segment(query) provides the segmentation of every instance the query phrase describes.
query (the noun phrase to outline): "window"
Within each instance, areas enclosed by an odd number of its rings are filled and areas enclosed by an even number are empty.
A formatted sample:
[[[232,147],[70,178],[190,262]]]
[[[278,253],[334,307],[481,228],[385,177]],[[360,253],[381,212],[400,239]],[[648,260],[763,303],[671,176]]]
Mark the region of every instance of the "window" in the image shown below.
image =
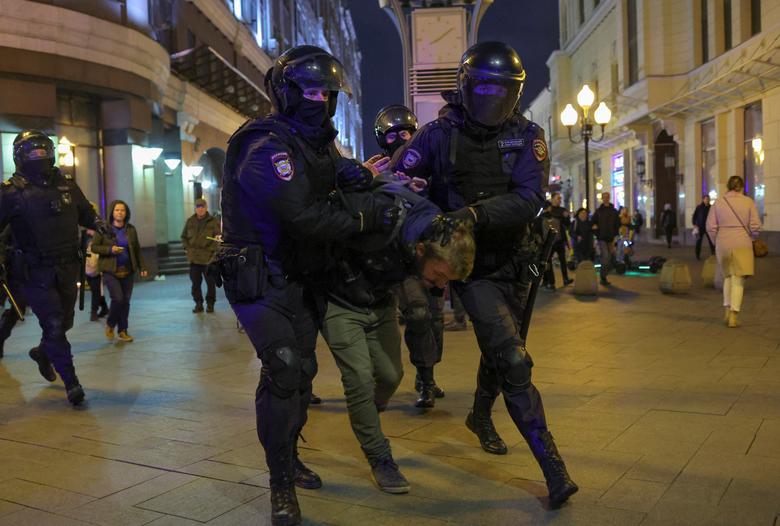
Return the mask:
[[[761,0],[751,0],[750,6],[751,8],[751,36],[758,34],[761,30]]]
[[[579,24],[581,25],[585,22],[585,17],[584,0],[579,0],[578,5],[578,12]]]
[[[716,142],[715,123],[714,118],[701,123],[702,173],[701,179],[702,187],[702,195],[709,195],[711,200],[715,200],[718,196],[717,185],[717,169]]]
[[[702,63],[705,63],[709,61],[709,51],[708,46],[709,42],[708,29],[709,22],[708,15],[708,0],[701,0],[701,13],[702,19],[701,34],[702,56]]]
[[[744,108],[744,169],[746,188],[746,194],[752,196],[762,220],[765,212],[765,184],[763,166],[764,158],[762,112],[762,105],[760,101]]]
[[[724,34],[725,50],[730,50],[732,47],[732,21],[731,0],[723,0],[724,18]]]
[[[628,0],[627,5],[627,19],[628,55],[628,85],[634,85],[638,80],[638,33],[637,9],[636,0]]]

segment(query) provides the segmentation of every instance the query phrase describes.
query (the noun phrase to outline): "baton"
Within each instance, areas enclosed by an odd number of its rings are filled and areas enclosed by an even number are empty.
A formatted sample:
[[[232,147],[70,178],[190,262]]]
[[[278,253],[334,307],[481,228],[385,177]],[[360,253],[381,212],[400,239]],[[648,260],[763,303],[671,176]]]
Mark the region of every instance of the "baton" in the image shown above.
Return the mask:
[[[0,285],[5,293],[21,322],[25,320],[24,316],[8,286],[5,281],[0,281]]]
[[[520,338],[524,346],[527,336],[535,301],[539,287],[547,265],[551,255],[554,242],[558,235],[557,229],[549,228],[542,245],[540,261],[539,265],[532,264],[530,270],[534,277],[530,287],[523,315],[520,333]]]

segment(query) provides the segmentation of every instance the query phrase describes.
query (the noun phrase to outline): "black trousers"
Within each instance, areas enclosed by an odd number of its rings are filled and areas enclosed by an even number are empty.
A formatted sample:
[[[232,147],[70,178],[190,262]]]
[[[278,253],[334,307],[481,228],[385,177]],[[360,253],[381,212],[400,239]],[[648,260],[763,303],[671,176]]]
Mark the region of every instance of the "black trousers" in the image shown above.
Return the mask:
[[[214,279],[207,272],[207,265],[190,264],[190,271],[189,273],[192,285],[191,292],[193,299],[196,304],[202,304],[204,300],[201,288],[204,278],[207,286],[206,303],[210,305],[214,304],[216,300],[216,289]]]
[[[406,321],[404,336],[405,342],[409,350],[411,363],[416,367],[430,368],[441,361],[443,350],[443,320],[444,296],[432,294],[430,290],[424,287],[419,278],[415,277],[409,277],[398,287],[399,307]]]
[[[531,381],[531,370],[533,363],[520,336],[520,328],[528,288],[517,282],[497,281],[485,279],[478,279],[465,283],[458,283],[456,287],[465,308],[472,322],[481,353],[481,358],[478,370],[474,407],[475,416],[488,417],[494,401],[500,393],[504,396],[505,404],[512,419],[523,436],[533,429],[546,429],[547,423],[540,394]]]
[[[128,325],[130,305],[134,284],[134,278],[132,274],[120,279],[116,275],[109,273],[103,273],[103,279],[104,285],[108,289],[111,302],[107,319],[107,325],[110,327],[117,327],[120,332],[128,330]]]
[[[108,306],[101,287],[101,283],[102,279],[100,274],[93,276],[87,276],[87,281],[89,285],[91,294],[91,303],[90,307],[92,313],[97,313],[101,308],[108,309]]]
[[[553,255],[557,255],[560,265],[562,276],[564,281],[568,280],[568,270],[566,262],[566,251],[564,243],[562,241],[558,241],[553,245],[553,249],[551,253],[550,258],[547,263],[547,268],[544,277],[544,283],[546,284],[555,285],[555,277],[554,268],[552,264]]]
[[[231,303],[232,308],[255,349],[262,363],[261,373],[255,399],[258,438],[264,448],[270,475],[270,484],[275,487],[291,484],[294,477],[293,463],[298,436],[307,421],[307,411],[312,389],[312,381],[318,369],[315,352],[317,332],[321,324],[321,315],[313,296],[299,283],[286,281],[280,276],[271,278],[271,284],[263,298],[249,303]]]
[[[30,267],[28,273],[29,278],[22,285],[23,294],[38,319],[42,332],[42,336],[39,348],[50,361],[66,385],[75,380],[75,371],[71,350],[71,346],[66,337],[66,333],[73,325],[77,295],[77,282],[79,278],[79,265],[78,260],[55,267],[51,266]]]
[[[666,226],[665,228],[664,226],[665,236],[668,248],[671,248],[671,246],[673,234],[674,227],[672,226]]]
[[[11,334],[13,328],[20,319],[9,298],[8,301],[8,306],[0,317],[0,341],[5,341]],[[17,281],[13,279],[9,279],[8,286],[21,312],[24,313],[27,308],[27,303],[22,289],[22,285]]]
[[[706,237],[710,247],[711,253],[713,256],[715,253],[715,246],[711,239],[706,231],[700,230],[700,234],[697,237],[695,248],[695,254],[697,259],[700,259],[701,250],[703,239]]]

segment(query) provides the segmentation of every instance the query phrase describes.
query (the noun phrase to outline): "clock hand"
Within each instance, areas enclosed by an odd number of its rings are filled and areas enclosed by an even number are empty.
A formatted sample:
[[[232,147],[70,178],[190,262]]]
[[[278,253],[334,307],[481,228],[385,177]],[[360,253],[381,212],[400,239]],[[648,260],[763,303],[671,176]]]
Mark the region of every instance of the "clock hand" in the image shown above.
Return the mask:
[[[434,44],[441,40],[447,35],[454,30],[451,28],[437,38],[431,41],[430,44]]]

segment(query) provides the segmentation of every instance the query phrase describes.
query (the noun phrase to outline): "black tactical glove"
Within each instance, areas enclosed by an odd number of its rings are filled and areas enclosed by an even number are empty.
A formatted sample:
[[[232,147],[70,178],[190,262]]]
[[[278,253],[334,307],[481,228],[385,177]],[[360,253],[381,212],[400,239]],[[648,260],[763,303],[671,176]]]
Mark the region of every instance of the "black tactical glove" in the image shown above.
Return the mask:
[[[338,188],[345,192],[355,192],[368,190],[371,186],[373,179],[373,175],[370,170],[354,159],[340,158],[335,163]]]
[[[453,231],[459,226],[464,223],[468,224],[474,221],[463,221],[455,218],[448,214],[444,215],[440,215],[436,216],[424,233],[424,238],[431,240],[438,241],[442,246],[446,246],[451,240]]]
[[[369,233],[376,232],[389,233],[394,229],[399,218],[400,210],[394,206],[389,207],[378,207],[361,212],[361,233]]]
[[[460,221],[466,222],[470,222],[476,226],[478,220],[477,213],[473,207],[462,207],[460,209],[446,213],[446,216],[455,220]]]
[[[221,269],[221,262],[218,258],[213,258],[207,265],[206,272],[207,276],[210,276],[214,281],[216,287],[221,288],[223,284],[223,281]]]
[[[110,230],[107,223],[99,217],[96,217],[94,230],[101,235],[106,236],[110,234]]]

